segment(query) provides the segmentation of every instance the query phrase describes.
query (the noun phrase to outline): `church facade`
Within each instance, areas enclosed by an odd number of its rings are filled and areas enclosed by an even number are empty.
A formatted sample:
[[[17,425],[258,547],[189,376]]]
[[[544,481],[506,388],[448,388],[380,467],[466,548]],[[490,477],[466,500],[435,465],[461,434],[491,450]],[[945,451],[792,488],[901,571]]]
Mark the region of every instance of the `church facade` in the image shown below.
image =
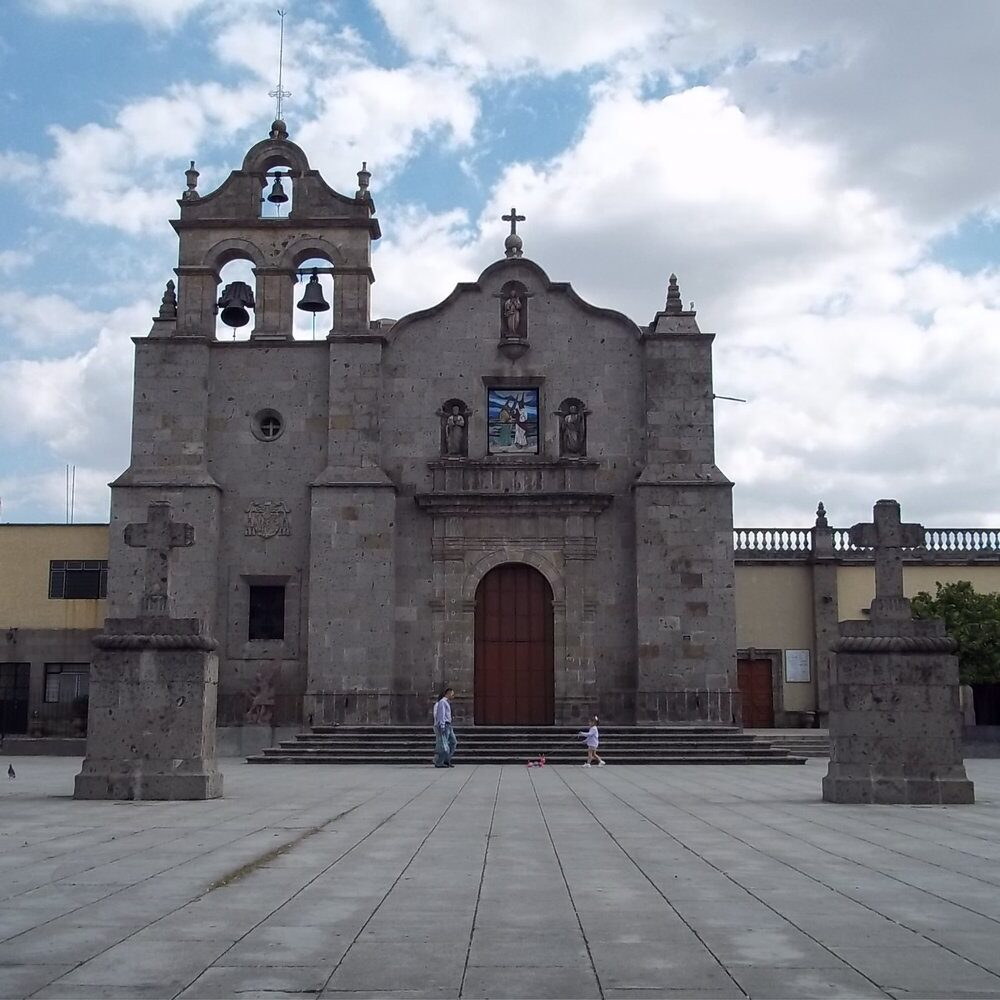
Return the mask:
[[[219,644],[220,722],[374,723],[426,722],[436,689],[451,685],[465,725],[576,723],[594,712],[616,723],[738,723],[731,484],[715,466],[711,346],[671,275],[665,307],[644,325],[585,301],[524,254],[514,209],[502,257],[443,301],[392,322],[370,320],[371,245],[381,234],[365,168],[354,196],[328,187],[278,120],[216,192],[200,195],[192,163],[178,218],[179,263],[148,337],[137,337],[131,463],[112,488],[108,614],[134,616],[143,597],[144,549],[129,543],[127,525],[145,522],[151,501],[169,501],[173,520],[193,526],[193,544],[172,550],[167,605],[173,617],[200,617]],[[332,325],[317,341],[293,338],[295,299]],[[249,340],[216,336],[219,308],[237,323],[253,314]],[[220,286],[220,270],[236,258],[250,263],[255,281]],[[288,214],[269,216],[260,208],[276,182],[292,200]],[[326,313],[316,273],[332,276],[332,308]]]

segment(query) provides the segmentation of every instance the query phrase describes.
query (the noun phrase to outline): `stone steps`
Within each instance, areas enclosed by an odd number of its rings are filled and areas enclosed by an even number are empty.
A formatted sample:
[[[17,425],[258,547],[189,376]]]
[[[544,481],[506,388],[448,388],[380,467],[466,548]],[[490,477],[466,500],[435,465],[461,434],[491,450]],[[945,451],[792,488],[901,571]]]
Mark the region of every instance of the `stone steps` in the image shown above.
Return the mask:
[[[771,730],[753,734],[767,741],[773,746],[782,748],[796,755],[811,758],[818,758],[829,757],[830,753],[829,737],[827,731],[811,729],[793,730]]]
[[[805,758],[760,738],[731,727],[699,726],[658,727],[652,726],[626,727],[602,727],[601,755],[614,764],[802,764]],[[349,764],[353,763],[428,764],[433,756],[433,733],[430,726],[319,726],[247,758],[248,763],[261,764]],[[581,764],[585,752],[576,727],[470,727],[456,729],[459,745],[455,763],[523,764],[544,754],[548,763]]]

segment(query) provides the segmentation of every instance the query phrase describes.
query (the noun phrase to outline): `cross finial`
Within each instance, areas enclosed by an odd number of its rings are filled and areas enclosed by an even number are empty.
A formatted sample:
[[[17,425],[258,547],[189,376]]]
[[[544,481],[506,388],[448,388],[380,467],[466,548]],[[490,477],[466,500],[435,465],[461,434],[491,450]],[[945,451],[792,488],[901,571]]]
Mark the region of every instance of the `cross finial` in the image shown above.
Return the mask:
[[[884,499],[875,503],[872,523],[857,523],[849,529],[850,542],[855,546],[875,548],[875,599],[872,604],[872,618],[909,620],[911,616],[909,601],[904,597],[903,582],[902,549],[907,548],[919,548],[924,546],[924,530],[921,524],[901,522],[900,506],[896,500]]]
[[[126,526],[124,532],[124,542],[131,547],[143,547],[147,549],[142,610],[147,613],[166,614],[169,583],[169,557],[171,548],[191,546],[194,542],[194,529],[191,524],[172,522],[170,504],[166,501],[152,501],[148,508],[147,523],[133,523]]]
[[[291,93],[283,89],[282,83],[283,75],[283,35],[284,19],[288,11],[278,9],[277,13],[280,19],[278,81],[276,89],[269,91],[269,96],[276,99],[276,106],[275,119],[278,121],[282,120],[282,103],[283,99],[290,97]]]
[[[521,237],[517,233],[516,228],[517,222],[526,220],[526,216],[517,214],[516,208],[512,207],[509,214],[502,215],[502,221],[510,222],[511,227],[510,232],[505,241],[505,256],[509,258],[515,257],[519,257],[523,255],[523,242]]]

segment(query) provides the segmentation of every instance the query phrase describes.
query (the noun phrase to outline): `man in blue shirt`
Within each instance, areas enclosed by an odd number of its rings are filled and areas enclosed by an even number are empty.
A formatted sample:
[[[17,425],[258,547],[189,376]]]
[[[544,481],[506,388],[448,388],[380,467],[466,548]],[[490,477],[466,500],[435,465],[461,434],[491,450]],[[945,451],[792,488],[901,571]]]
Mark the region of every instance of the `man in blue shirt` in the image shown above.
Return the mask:
[[[454,693],[453,688],[447,687],[441,694],[435,705],[433,714],[436,738],[434,767],[453,767],[451,760],[457,746],[457,742],[452,725],[452,715],[450,701]]]

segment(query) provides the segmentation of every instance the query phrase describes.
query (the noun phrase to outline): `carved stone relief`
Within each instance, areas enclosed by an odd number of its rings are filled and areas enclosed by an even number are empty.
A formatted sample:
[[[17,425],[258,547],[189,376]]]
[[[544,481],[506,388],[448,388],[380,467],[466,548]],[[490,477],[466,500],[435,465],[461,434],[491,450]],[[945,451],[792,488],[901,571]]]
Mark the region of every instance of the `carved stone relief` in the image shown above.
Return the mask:
[[[277,536],[290,536],[292,532],[289,517],[290,512],[283,501],[252,501],[246,511],[246,520],[245,535],[261,537],[266,539]]]

